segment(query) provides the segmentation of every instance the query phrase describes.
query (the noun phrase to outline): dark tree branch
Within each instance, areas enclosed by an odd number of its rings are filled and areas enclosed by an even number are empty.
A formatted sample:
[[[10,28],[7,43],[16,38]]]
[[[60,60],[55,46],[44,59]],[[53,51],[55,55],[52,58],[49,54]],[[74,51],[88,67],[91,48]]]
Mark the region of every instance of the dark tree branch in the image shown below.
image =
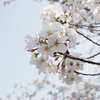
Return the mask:
[[[88,74],[75,71],[73,71],[77,74],[88,76],[95,76],[100,75],[100,73],[92,74]]]
[[[94,44],[98,45],[99,47],[100,45],[100,44],[99,44],[96,42],[95,42],[86,36],[84,35],[80,32],[76,30],[77,33],[81,35],[88,40]]]
[[[91,56],[86,58],[87,59],[93,58],[98,55],[100,54],[100,52],[97,53]]]
[[[87,63],[96,65],[100,65],[100,63],[99,62],[89,61],[91,60],[86,60],[81,58],[75,57],[71,55],[60,52],[55,52],[57,53],[64,56],[65,58],[69,58],[75,60],[76,60]]]
[[[84,25],[80,24],[76,23],[77,24],[72,23],[74,24],[70,23],[69,22],[70,25],[82,28],[83,27],[90,28],[88,29],[93,29],[93,30],[99,27],[100,27],[100,26],[96,26],[86,25],[82,24]],[[98,31],[100,31],[99,29]]]

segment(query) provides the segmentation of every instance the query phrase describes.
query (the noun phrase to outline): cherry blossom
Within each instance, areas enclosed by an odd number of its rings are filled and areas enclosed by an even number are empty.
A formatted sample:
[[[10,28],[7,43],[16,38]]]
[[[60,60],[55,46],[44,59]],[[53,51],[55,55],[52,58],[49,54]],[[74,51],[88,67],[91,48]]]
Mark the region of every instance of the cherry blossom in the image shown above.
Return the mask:
[[[28,35],[25,37],[27,46],[26,45],[25,49],[32,49],[37,46],[38,46],[39,40],[39,38],[37,37],[32,37]]]
[[[100,45],[89,38],[79,32],[78,29],[82,32],[83,30],[81,29],[85,27],[89,29],[93,28],[92,24],[95,22],[99,22],[100,21],[99,12],[100,9],[99,4],[100,3],[99,0],[66,0],[68,1],[63,1],[60,3],[62,11],[61,9],[61,11],[57,9],[57,8],[55,5],[51,4],[43,9],[43,11],[40,17],[43,21],[43,26],[41,30],[39,31],[37,36],[36,37],[32,37],[28,35],[26,37],[26,43],[27,45],[25,49],[28,51],[32,52],[32,54],[30,58],[30,64],[34,64],[38,70],[39,75],[41,72],[46,73],[56,73],[59,75],[59,79],[63,82],[67,84],[71,85],[74,83],[79,83],[82,79],[80,76],[81,72],[77,72],[79,71],[83,71],[84,69],[84,63],[94,63],[98,65],[100,65],[99,63],[89,61],[85,58],[80,55],[83,55],[75,52],[74,53],[71,51],[74,51],[77,45],[82,41],[80,37],[77,35],[81,35],[82,36],[89,41],[97,45]],[[83,74],[81,75],[85,75],[87,74]],[[98,17],[97,15],[98,13]]]
[[[49,56],[53,56],[53,51],[51,47],[47,45],[45,45],[41,46],[38,50],[38,52],[42,54],[42,55]]]
[[[54,53],[55,52],[60,51],[64,51],[68,49],[66,47],[64,43],[63,45],[63,38],[57,34],[55,32],[55,34],[48,37],[48,45],[51,46],[51,47]]]
[[[47,60],[48,59],[44,57],[40,57],[36,62],[35,64],[37,69],[38,69],[38,73],[40,74],[41,72],[45,71],[45,70],[48,65]]]

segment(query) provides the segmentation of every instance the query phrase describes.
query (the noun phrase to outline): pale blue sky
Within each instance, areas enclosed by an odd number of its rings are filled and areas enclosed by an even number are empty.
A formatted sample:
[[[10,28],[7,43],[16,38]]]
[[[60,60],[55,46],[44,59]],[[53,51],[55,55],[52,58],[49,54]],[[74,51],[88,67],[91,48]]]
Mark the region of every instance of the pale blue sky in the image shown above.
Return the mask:
[[[40,19],[40,14],[42,11],[43,7],[44,7],[49,4],[45,2],[39,3],[40,2],[35,2],[32,0],[20,0],[13,2],[7,6],[3,6],[0,2],[0,97],[5,97],[7,94],[12,92],[14,84],[17,83],[26,83],[30,82],[38,77],[36,68],[35,67],[30,65],[29,62],[30,53],[24,50],[24,49],[26,45],[24,39],[24,37],[28,34],[34,36],[37,29],[41,29],[42,22]]]
[[[38,72],[35,66],[31,66],[29,63],[29,61],[30,53],[25,50],[24,49],[26,45],[24,39],[24,37],[28,34],[35,36],[35,32],[36,30],[40,30],[42,26],[42,20],[40,20],[40,15],[42,11],[43,7],[44,7],[49,4],[47,2],[43,2],[39,3],[40,2],[35,2],[32,0],[18,0],[14,2],[7,6],[3,6],[3,4],[0,4],[0,49],[1,47],[0,52],[0,97],[4,97],[8,94],[12,92],[14,84],[17,83],[21,83],[19,82],[26,84],[26,83],[31,82],[38,77]],[[78,47],[77,50],[80,50]]]

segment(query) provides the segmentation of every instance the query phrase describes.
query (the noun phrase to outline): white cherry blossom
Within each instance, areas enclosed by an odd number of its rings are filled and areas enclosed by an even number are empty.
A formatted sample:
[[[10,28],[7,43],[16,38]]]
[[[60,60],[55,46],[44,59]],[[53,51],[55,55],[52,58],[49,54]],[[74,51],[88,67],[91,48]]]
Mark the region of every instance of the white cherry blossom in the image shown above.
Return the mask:
[[[74,69],[68,67],[66,71],[66,75],[71,76],[69,75],[74,75]]]
[[[52,60],[49,60],[48,63],[47,71],[50,73],[56,73],[57,71],[57,67],[53,62]]]
[[[47,45],[45,45],[41,46],[38,50],[38,52],[42,54],[42,55],[49,56],[53,56],[53,52],[51,47]]]
[[[47,25],[44,24],[41,31],[39,32],[39,36],[43,38],[47,38],[48,36],[53,34],[52,28],[52,24],[45,24]]]
[[[65,32],[65,30],[61,23],[57,22],[53,22],[55,23],[52,23],[52,29],[54,33],[56,32],[60,34]]]
[[[48,65],[47,58],[43,57],[40,57],[35,64],[37,69],[38,69],[38,74],[40,74],[40,73],[45,71],[45,70]]]
[[[32,53],[30,57],[30,64],[35,64],[37,62],[38,58],[36,53]]]
[[[69,29],[67,24],[67,27],[65,24],[64,28],[65,26],[65,34],[68,38],[72,46],[75,47],[77,39],[76,33],[74,29],[70,28]]]
[[[54,19],[60,16],[58,15],[60,15],[58,11],[54,5],[50,5],[46,7],[45,7],[42,14],[41,14],[40,18],[43,19],[44,22],[43,22],[45,25],[45,22],[48,23],[56,20]]]
[[[67,48],[63,42],[61,41],[64,41],[62,37],[55,33],[55,34],[52,35],[48,37],[48,46],[51,46],[53,51],[53,52],[62,51],[66,51],[67,49]]]
[[[33,48],[38,46],[39,40],[39,38],[37,37],[32,37],[28,35],[26,37],[26,41],[27,47],[26,45],[25,49],[33,49]]]
[[[75,71],[79,70],[83,70],[83,62],[75,60],[68,58],[64,55],[60,55],[60,53],[66,54],[64,53],[67,51],[69,51],[72,56],[79,57],[81,56],[81,54],[70,52],[69,44],[73,45],[71,47],[75,49],[77,38],[76,32],[74,28],[70,26],[69,22],[70,23],[74,22],[73,21],[72,17],[76,14],[77,18],[79,17],[79,13],[77,17],[77,12],[76,10],[77,8],[81,10],[91,2],[92,1],[80,0],[66,0],[68,1],[64,4],[69,6],[67,7],[66,7],[63,9],[64,13],[59,13],[59,12],[54,5],[52,5],[45,7],[43,13],[42,12],[41,17],[43,20],[43,25],[42,30],[38,33],[37,37],[32,37],[28,35],[26,37],[26,42],[27,46],[25,47],[29,50],[28,51],[32,52],[32,54],[30,58],[30,64],[34,64],[38,70],[39,75],[41,72],[46,73],[58,73],[59,75],[59,79],[63,82],[70,85],[74,83],[74,82],[78,83],[81,79],[80,76],[75,73]],[[78,19],[81,20],[81,18]],[[70,8],[71,5],[71,10]],[[66,8],[66,10],[64,9]],[[35,48],[35,52],[34,50]]]

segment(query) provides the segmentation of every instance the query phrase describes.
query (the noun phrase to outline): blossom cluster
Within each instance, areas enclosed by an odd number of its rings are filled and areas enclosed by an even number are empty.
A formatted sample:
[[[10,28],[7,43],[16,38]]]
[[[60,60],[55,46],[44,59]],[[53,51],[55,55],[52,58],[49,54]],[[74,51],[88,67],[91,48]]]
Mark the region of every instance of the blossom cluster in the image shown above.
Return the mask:
[[[100,16],[99,18],[100,14],[99,16],[100,12],[99,14],[100,10],[100,0],[65,0],[67,1],[63,1],[61,5],[62,5],[62,8],[65,13],[68,11],[70,12],[73,18],[74,20],[75,18],[74,22],[77,18],[76,17],[80,18],[78,20],[81,18],[79,16],[81,15],[76,12],[79,11],[87,20],[92,22],[92,23],[96,21],[100,22]]]
[[[67,86],[69,85],[60,84],[60,86],[55,82],[57,81],[56,77],[49,75],[51,76],[47,76],[47,75],[42,78],[43,79],[38,78],[31,82],[23,85],[22,83],[16,83],[14,86],[14,87],[13,91],[4,98],[0,98],[0,100],[30,100],[28,99],[33,100],[51,100],[49,99],[57,100],[61,99],[62,100],[82,100],[80,99],[87,100],[99,100],[100,98],[100,86],[99,82],[98,84],[93,82],[93,81],[90,80],[92,79],[84,79],[84,81],[79,85]],[[51,78],[54,78],[54,82],[50,81]],[[99,80],[99,76],[97,80],[97,78],[94,79],[97,81]],[[53,91],[52,89],[53,87]]]
[[[80,18],[78,15],[77,10],[82,11],[81,13],[85,16],[83,17],[87,17],[85,18],[89,20],[92,18],[94,20],[90,20],[93,22],[96,21],[100,22],[100,12],[99,14],[100,10],[100,0],[49,0],[47,1],[56,2],[54,1],[59,2],[60,2],[64,13],[69,12],[70,12],[71,16],[72,14],[73,20],[74,18],[77,19],[76,17]],[[53,16],[55,11],[56,14],[55,17],[59,16],[59,12],[53,7],[55,9],[52,9],[52,11],[50,6],[47,10],[45,7],[46,12],[48,10],[50,11],[46,14],[44,11],[43,13],[47,16],[43,17],[45,16],[40,16],[45,19],[46,17],[46,22],[47,20],[52,21],[52,18],[55,18]],[[17,0],[2,0],[2,2],[4,5],[8,5],[10,2],[15,1]],[[51,13],[52,13],[50,17],[49,14]],[[51,18],[51,19],[48,18],[52,17]]]
[[[66,20],[68,21],[66,22],[70,21],[71,17],[72,19],[74,22],[77,21],[79,22],[84,20],[80,19],[82,18],[82,16],[89,22],[93,23],[92,24],[96,22],[100,22],[100,12],[99,14],[100,10],[100,0],[48,0],[46,1],[51,1],[51,3],[54,2],[59,2],[61,5],[63,10],[62,17],[63,21]],[[49,8],[45,7],[45,11],[42,13],[41,18],[44,19],[44,23],[45,23],[56,20],[57,16],[58,18],[60,13],[61,14],[56,8],[52,6],[51,8],[51,6],[47,7]],[[2,2],[5,6],[7,5],[11,2],[15,1],[17,0],[2,0]],[[67,15],[65,16],[63,16],[63,13]],[[70,14],[71,16],[70,18],[69,16]],[[81,17],[79,16],[82,15]]]
[[[30,64],[34,64],[38,70],[39,75],[41,72],[46,73],[58,73],[61,80],[66,83],[69,84],[73,84],[74,81],[79,82],[81,79],[78,74],[74,73],[75,70],[83,70],[83,63],[79,61],[75,61],[66,57],[65,56],[60,54],[59,52],[63,53],[66,55],[67,52],[69,52],[69,45],[75,48],[75,46],[77,39],[76,32],[74,29],[70,28],[68,22],[72,21],[69,13],[63,14],[65,13],[61,13],[52,5],[48,5],[50,6],[45,7],[43,12],[40,17],[43,19],[43,26],[41,31],[37,33],[36,37],[32,37],[29,35],[26,36],[26,43],[27,45],[25,49],[26,49],[31,52],[32,52],[30,59]],[[80,56],[80,54],[72,53],[72,55],[76,56]]]

